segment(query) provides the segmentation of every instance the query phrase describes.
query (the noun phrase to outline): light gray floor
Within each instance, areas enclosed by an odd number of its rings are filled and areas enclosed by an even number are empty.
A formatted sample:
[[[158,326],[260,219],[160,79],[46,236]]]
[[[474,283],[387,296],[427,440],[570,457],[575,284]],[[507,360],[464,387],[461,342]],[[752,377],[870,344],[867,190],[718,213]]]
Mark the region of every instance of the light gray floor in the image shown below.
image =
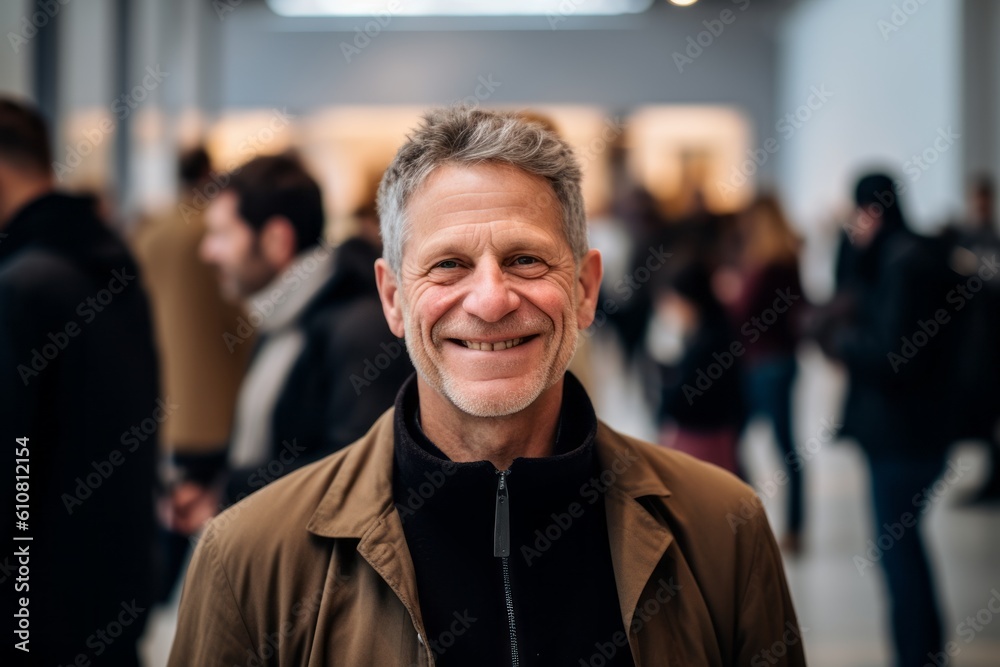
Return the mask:
[[[875,568],[860,575],[853,556],[864,554],[871,531],[870,505],[866,467],[858,449],[848,441],[824,440],[823,424],[839,418],[843,379],[838,371],[809,349],[801,355],[801,373],[796,392],[797,407],[796,426],[801,448],[812,437],[811,454],[806,450],[807,519],[806,550],[802,557],[785,562],[803,633],[809,664],[813,667],[885,667],[888,663],[881,573]],[[983,449],[971,443],[954,447],[950,459],[972,463],[972,470],[944,489],[924,517],[923,529],[936,569],[946,628],[959,650],[952,664],[956,667],[1000,667],[1000,617],[986,606],[995,595],[994,608],[1000,608],[1000,509],[959,509],[953,506],[954,498],[976,485],[982,471]],[[613,426],[638,437],[653,438],[653,426],[634,381],[621,371],[620,355],[607,341],[591,340],[588,351],[594,370],[597,412]],[[781,485],[769,486],[779,463],[768,428],[756,424],[742,444],[743,459],[766,505],[773,527],[781,535],[781,512],[785,489]],[[164,666],[176,620],[176,598],[174,605],[154,612],[143,649],[148,667]],[[959,626],[968,616],[977,617],[976,625]]]

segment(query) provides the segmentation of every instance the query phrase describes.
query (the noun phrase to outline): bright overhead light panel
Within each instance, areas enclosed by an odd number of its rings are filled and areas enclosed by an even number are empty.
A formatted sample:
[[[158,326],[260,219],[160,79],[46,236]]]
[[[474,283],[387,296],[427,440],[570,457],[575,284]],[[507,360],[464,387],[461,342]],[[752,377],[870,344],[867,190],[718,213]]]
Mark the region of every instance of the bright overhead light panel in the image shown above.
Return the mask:
[[[569,13],[579,15],[612,15],[644,12],[652,5],[653,0],[267,0],[267,4],[276,13],[283,16],[375,16],[387,14],[401,16],[499,16],[522,15],[557,15]]]

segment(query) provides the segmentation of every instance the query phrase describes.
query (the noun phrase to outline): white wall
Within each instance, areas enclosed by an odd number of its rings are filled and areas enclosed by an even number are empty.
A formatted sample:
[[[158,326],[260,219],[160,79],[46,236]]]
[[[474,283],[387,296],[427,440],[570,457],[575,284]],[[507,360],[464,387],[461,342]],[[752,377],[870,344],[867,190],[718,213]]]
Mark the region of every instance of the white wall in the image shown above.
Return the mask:
[[[907,187],[902,200],[915,227],[933,229],[948,216],[961,211],[962,199],[964,127],[961,78],[962,2],[939,0],[803,0],[787,17],[781,30],[778,105],[779,114],[798,106],[811,85],[826,85],[834,97],[801,128],[781,153],[779,175],[790,211],[804,228],[815,231],[834,208],[847,202],[859,171],[874,164],[890,167]],[[909,159],[926,151],[933,157],[938,133],[949,129],[963,137],[948,147],[942,139],[937,146],[946,148],[925,171]],[[895,14],[899,29],[893,22],[894,6],[915,9],[911,15]]]
[[[112,0],[84,0],[80,2],[70,2],[61,7],[59,18],[59,105],[68,112],[80,109],[101,108],[110,106],[115,96],[122,91],[115,91],[115,8]]]
[[[0,92],[21,97],[28,97],[32,94],[31,78],[33,62],[33,46],[30,41],[25,45],[17,38],[12,42],[9,34],[13,33],[19,37],[23,29],[22,19],[28,16],[30,7],[29,0],[8,0],[0,4],[0,34],[3,38],[3,42],[0,46],[0,53],[4,53],[0,60]]]
[[[964,153],[965,171],[967,175],[985,171],[995,171],[997,166],[998,144],[1000,133],[997,121],[998,102],[997,97],[1000,92],[997,82],[1000,70],[1000,4],[992,0],[965,0],[963,23],[963,97],[964,115],[967,139]]]
[[[683,9],[659,0],[643,15],[599,18],[571,15],[551,26],[545,16],[499,19],[509,29],[497,30],[495,20],[395,18],[348,62],[340,44],[353,44],[355,27],[363,27],[368,19],[293,19],[278,17],[261,4],[247,0],[222,17],[222,87],[219,104],[224,108],[263,108],[288,106],[293,113],[333,105],[404,104],[426,106],[450,103],[473,93],[480,77],[492,76],[502,84],[490,95],[490,104],[588,104],[618,112],[646,104],[678,103],[734,105],[753,119],[755,135],[771,131],[775,90],[775,49],[773,25],[778,3],[753,0],[713,0]],[[715,22],[724,9],[735,17],[691,63],[679,70],[672,54],[686,50],[689,38],[707,29],[702,21]],[[761,173],[771,172],[774,164],[766,164]]]

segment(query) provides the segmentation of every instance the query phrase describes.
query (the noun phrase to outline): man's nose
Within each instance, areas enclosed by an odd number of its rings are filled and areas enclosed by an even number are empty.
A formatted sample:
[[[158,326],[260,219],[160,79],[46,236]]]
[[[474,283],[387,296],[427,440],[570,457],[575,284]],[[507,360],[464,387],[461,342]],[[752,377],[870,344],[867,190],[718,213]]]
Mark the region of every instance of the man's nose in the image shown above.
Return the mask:
[[[520,306],[520,297],[509,288],[506,276],[501,266],[497,262],[487,261],[478,263],[469,279],[471,284],[468,292],[463,301],[463,307],[469,314],[473,315],[486,322],[497,322]]]

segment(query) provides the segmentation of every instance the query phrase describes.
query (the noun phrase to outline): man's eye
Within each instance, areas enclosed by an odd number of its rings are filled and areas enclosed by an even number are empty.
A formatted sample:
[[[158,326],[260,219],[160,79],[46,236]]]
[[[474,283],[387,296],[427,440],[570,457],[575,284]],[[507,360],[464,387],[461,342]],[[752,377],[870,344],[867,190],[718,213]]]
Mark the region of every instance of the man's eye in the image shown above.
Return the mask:
[[[454,260],[446,260],[437,264],[435,268],[452,269],[458,267],[458,263]]]
[[[515,264],[523,266],[529,266],[538,262],[536,258],[528,256],[519,256],[514,261]]]

